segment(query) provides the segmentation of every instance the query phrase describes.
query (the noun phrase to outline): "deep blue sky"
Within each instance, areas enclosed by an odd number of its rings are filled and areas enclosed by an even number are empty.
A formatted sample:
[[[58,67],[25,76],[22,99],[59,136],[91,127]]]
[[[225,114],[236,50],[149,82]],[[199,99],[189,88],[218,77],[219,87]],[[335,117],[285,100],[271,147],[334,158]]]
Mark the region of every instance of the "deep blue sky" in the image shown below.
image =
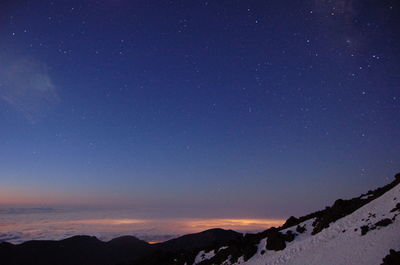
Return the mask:
[[[0,2],[0,187],[3,203],[67,204],[114,205],[133,205],[139,209],[156,208],[172,215],[195,216],[285,217],[291,214],[303,214],[327,205],[339,197],[348,197],[386,183],[400,168],[400,3],[396,1],[335,0],[293,1],[130,1],[126,0],[36,1],[10,1]]]

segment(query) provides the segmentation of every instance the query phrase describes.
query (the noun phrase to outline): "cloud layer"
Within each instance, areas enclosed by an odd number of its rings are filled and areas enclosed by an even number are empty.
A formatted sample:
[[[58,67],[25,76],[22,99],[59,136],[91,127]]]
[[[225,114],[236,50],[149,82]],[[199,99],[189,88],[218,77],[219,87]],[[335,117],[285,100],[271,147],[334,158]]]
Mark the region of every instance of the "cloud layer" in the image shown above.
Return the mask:
[[[28,208],[18,209],[15,208],[11,209],[1,209],[0,214],[0,242],[5,241],[13,243],[20,243],[29,240],[57,240],[76,235],[84,234],[97,236],[99,238],[106,241],[122,235],[133,235],[150,242],[155,242],[164,241],[183,234],[199,232],[208,229],[217,227],[245,232],[256,231],[260,231],[272,226],[278,226],[282,224],[283,220],[273,219],[243,219],[193,218],[145,219],[135,218],[135,212],[109,210],[95,211],[86,210],[35,208]]]

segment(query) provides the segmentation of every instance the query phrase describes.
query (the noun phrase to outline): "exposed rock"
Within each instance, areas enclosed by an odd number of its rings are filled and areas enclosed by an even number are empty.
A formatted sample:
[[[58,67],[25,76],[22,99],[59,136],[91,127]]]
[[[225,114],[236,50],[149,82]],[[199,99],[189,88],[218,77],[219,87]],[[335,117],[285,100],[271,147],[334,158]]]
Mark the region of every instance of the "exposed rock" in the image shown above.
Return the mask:
[[[390,212],[400,211],[400,203],[397,203],[395,207],[396,208],[393,208]]]
[[[285,228],[287,228],[298,224],[300,220],[297,218],[293,216],[290,216],[286,221],[282,227]]]
[[[383,219],[379,221],[376,223],[375,224],[376,227],[380,226],[384,227],[389,225],[390,224],[394,222],[390,219],[388,218],[384,218],[386,219]]]
[[[273,229],[269,234],[267,239],[267,243],[266,248],[269,250],[276,250],[274,251],[283,250],[286,246],[285,239],[286,239],[285,235],[281,233],[276,229]]]
[[[361,235],[365,235],[369,230],[369,227],[366,225],[362,226],[361,226],[360,230],[361,228]]]
[[[351,213],[373,200],[377,198],[395,186],[400,183],[400,173],[395,175],[395,180],[389,184],[372,191],[368,192],[369,197],[366,199],[361,199],[361,197],[354,198],[349,200],[344,200],[340,199],[335,202],[332,207],[326,207],[326,209],[322,211],[315,213],[316,219],[313,224],[314,230],[313,228],[312,234],[314,235],[318,233],[329,226],[329,224]],[[375,217],[371,213],[369,217]]]
[[[305,225],[301,226],[299,224],[296,228],[296,232],[300,233],[304,233],[306,230]]]
[[[392,249],[390,249],[389,254],[383,258],[383,263],[380,265],[399,265],[400,263],[400,251],[396,251]]]
[[[286,232],[285,239],[287,242],[292,242],[295,238],[296,235],[298,235],[294,233],[290,230]]]

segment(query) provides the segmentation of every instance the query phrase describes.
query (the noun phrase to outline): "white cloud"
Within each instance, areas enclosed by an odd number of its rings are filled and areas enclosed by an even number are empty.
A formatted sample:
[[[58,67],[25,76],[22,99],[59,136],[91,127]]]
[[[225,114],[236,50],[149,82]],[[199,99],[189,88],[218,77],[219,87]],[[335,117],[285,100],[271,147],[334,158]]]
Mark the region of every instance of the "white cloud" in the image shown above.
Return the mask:
[[[49,75],[47,66],[43,63],[31,58],[10,59],[10,58],[2,58],[2,66],[0,70],[0,99],[8,104],[23,114],[28,121],[34,123],[43,119],[54,105],[59,102],[59,98],[56,87],[51,79]]]

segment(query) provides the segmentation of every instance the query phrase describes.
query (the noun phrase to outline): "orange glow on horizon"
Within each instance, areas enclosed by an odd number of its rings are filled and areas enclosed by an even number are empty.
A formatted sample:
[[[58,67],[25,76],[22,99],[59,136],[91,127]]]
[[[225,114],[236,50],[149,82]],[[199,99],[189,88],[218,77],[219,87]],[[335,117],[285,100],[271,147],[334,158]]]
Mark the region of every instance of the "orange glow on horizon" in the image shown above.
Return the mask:
[[[197,220],[194,220],[190,222],[192,227],[211,226],[219,227],[218,226],[220,225],[227,227],[225,226],[255,226],[253,225],[260,226],[278,226],[282,224],[286,220],[278,219],[201,219]]]
[[[282,219],[253,219],[247,218],[247,219],[203,218],[195,218],[159,219],[133,219],[125,218],[123,219],[92,219],[72,220],[51,222],[51,224],[85,225],[90,226],[94,226],[109,227],[109,229],[114,230],[111,228],[121,229],[121,227],[125,227],[129,229],[129,227],[135,228],[145,226],[168,226],[173,229],[185,231],[187,233],[198,232],[213,228],[218,228],[238,230],[259,230],[266,229],[273,226],[280,226],[286,221]]]
[[[195,233],[214,228],[230,229],[240,231],[261,231],[273,226],[279,226],[283,224],[285,220],[281,219],[225,219],[203,218],[195,218],[157,219],[128,219],[130,218],[112,219],[106,218],[104,219],[85,219],[63,220],[40,220],[17,224],[13,223],[6,223],[0,224],[0,226],[4,231],[17,229],[26,226],[36,231],[46,227],[51,227],[54,229],[74,228],[81,233],[89,233],[90,231],[107,232],[117,231],[126,232],[151,228],[170,234],[180,234]]]
[[[83,220],[74,220],[64,221],[60,221],[60,223],[80,224],[95,225],[128,225],[135,224],[144,223],[148,220],[142,219],[85,219]]]
[[[160,241],[148,241],[147,243],[151,244],[155,244],[163,242],[164,241],[158,240]]]
[[[0,231],[11,234],[18,230],[23,237],[18,237],[15,242],[21,242],[34,239],[41,239],[58,240],[75,235],[92,235],[106,241],[120,236],[129,235],[133,235],[139,238],[143,238],[151,244],[159,243],[182,235],[196,233],[215,228],[230,229],[239,232],[257,232],[265,230],[273,226],[279,226],[285,222],[280,219],[223,218],[181,218],[147,219],[125,218],[80,218],[75,214],[68,216],[64,215],[60,216],[50,214],[47,219],[45,214],[39,214],[28,216],[25,214],[10,215],[18,219],[10,220],[0,223]],[[30,217],[36,217],[36,219]]]

